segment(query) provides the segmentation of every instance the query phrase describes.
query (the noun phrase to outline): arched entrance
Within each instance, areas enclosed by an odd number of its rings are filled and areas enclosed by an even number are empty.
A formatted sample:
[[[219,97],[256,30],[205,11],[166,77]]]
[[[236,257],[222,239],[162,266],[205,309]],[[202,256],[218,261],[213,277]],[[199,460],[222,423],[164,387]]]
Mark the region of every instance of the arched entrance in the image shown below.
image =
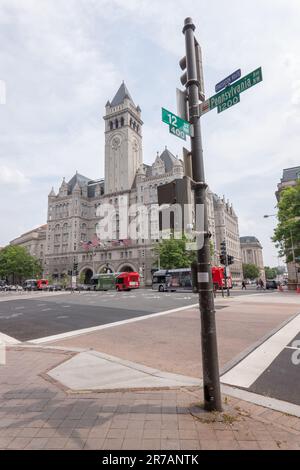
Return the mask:
[[[102,266],[98,269],[98,273],[101,274],[109,273],[113,273],[114,271],[113,267],[111,266],[107,263],[106,264]]]
[[[119,267],[118,272],[135,272],[135,271],[134,267],[128,264],[124,264]]]
[[[91,279],[93,275],[93,273],[92,269],[88,268],[86,268],[82,270],[80,274],[80,278],[83,282],[85,284],[89,284],[91,283]]]

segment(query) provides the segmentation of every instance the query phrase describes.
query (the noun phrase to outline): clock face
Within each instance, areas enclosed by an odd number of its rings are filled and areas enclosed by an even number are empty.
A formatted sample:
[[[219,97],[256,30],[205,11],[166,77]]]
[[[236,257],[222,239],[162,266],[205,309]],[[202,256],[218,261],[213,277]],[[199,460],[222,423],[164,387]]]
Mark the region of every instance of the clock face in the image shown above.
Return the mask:
[[[112,139],[112,141],[111,145],[112,149],[116,150],[120,147],[121,143],[120,137],[116,136]]]

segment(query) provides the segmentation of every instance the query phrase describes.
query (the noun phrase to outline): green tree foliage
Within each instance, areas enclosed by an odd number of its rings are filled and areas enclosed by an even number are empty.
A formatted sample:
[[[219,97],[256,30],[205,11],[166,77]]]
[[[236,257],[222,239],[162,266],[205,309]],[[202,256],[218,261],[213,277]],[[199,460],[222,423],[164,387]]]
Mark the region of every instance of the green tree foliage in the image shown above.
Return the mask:
[[[244,279],[248,279],[253,280],[258,278],[260,273],[260,271],[258,267],[256,265],[252,264],[243,264],[243,273]]]
[[[155,252],[156,256],[160,259],[160,267],[163,269],[169,269],[186,268],[191,266],[192,261],[194,261],[196,256],[196,251],[186,251],[186,238],[179,239],[171,238],[162,240],[155,248]]]
[[[27,278],[31,278],[41,274],[42,270],[41,265],[38,259],[30,255],[26,249],[26,248],[19,246],[8,246],[0,251],[0,277],[5,278],[13,277],[13,282],[25,280]]]
[[[276,278],[277,274],[279,274],[277,266],[272,268],[268,266],[266,266],[264,267],[265,271],[266,279],[272,279]]]
[[[286,188],[281,192],[278,204],[278,224],[274,232],[272,239],[276,244],[276,246],[279,250],[280,256],[285,256],[288,263],[293,260],[293,253],[292,246],[294,246],[295,257],[300,257],[300,180],[295,186]]]

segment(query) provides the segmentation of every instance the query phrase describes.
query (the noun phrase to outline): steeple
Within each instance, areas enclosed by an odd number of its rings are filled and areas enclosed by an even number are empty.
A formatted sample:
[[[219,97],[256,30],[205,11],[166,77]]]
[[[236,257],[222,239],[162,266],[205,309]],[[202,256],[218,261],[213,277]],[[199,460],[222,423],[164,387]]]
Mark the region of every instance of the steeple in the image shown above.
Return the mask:
[[[133,100],[124,82],[125,81],[123,81],[118,90],[116,94],[110,104],[111,107],[114,107],[119,105],[123,103],[126,98],[128,99],[134,104]]]
[[[136,173],[142,162],[142,127],[141,110],[134,102],[124,82],[123,81],[113,99],[106,104],[104,117],[105,123],[105,194],[109,194],[117,192],[130,190],[135,180]]]

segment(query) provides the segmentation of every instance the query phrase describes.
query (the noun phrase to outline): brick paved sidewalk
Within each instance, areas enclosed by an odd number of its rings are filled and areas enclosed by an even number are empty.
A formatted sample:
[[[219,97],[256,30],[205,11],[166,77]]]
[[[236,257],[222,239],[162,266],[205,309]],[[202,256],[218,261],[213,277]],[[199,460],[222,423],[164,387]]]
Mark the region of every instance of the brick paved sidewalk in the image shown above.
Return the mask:
[[[0,393],[0,449],[162,449],[166,450],[181,449],[300,449],[300,419],[277,412],[230,397],[223,397],[224,401],[229,404],[237,416],[225,415],[223,422],[214,421],[207,423],[193,415],[195,411],[195,404],[200,404],[203,391],[184,388],[173,390],[132,391],[101,393],[67,393],[45,378],[45,372],[70,357],[71,353],[66,351],[36,348],[10,347],[7,353],[7,365],[0,367],[1,378]]]

